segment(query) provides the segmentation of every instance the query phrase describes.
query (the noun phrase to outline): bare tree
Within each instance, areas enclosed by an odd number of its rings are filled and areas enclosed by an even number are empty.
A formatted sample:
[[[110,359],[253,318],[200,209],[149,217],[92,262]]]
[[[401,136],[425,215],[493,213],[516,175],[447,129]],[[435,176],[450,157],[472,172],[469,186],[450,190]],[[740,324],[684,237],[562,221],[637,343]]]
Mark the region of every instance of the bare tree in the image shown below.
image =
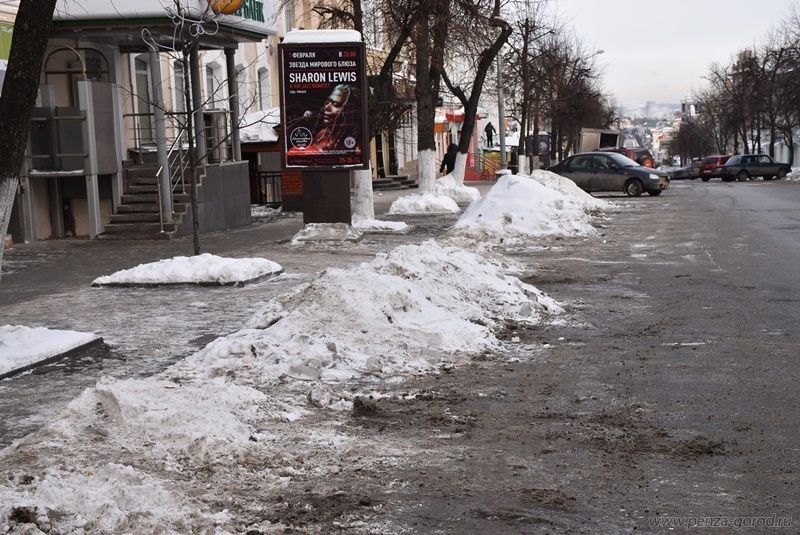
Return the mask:
[[[523,3],[509,5],[510,18],[515,29],[507,43],[508,52],[504,56],[506,68],[509,74],[504,83],[512,97],[513,103],[511,108],[520,125],[520,135],[518,149],[518,154],[525,154],[526,140],[529,134],[538,135],[540,128],[540,119],[543,97],[542,90],[544,74],[541,68],[540,55],[540,40],[545,36],[559,30],[545,23],[544,16],[546,2],[540,1],[531,2],[527,0]]]
[[[475,119],[484,85],[497,57],[513,32],[513,26],[502,17],[500,0],[487,1],[483,3],[466,0],[455,3],[459,10],[459,23],[451,27],[453,34],[449,42],[455,44],[473,45],[460,50],[456,49],[465,58],[472,60],[471,68],[461,71],[464,75],[455,79],[450,71],[442,71],[443,78],[449,90],[461,103],[465,111],[458,147],[459,153],[454,171],[454,175],[457,185],[463,185],[465,166],[472,136],[475,128]]]
[[[447,0],[427,0],[425,14],[417,20],[412,35],[412,40],[416,58],[415,71],[416,77],[414,90],[417,108],[418,134],[417,148],[418,156],[419,190],[424,192],[433,192],[436,172],[434,157],[436,147],[435,136],[435,110],[441,87],[444,64],[445,47],[448,40],[448,34],[451,22],[451,2]]]
[[[8,228],[12,208],[27,144],[30,116],[36,101],[40,72],[48,41],[56,0],[20,1],[15,22],[7,72],[0,97],[0,117],[3,117],[3,128],[0,128],[0,144],[4,151],[4,157],[0,161],[0,243]],[[3,247],[0,245],[0,268],[2,267]]]
[[[582,127],[606,128],[614,116],[614,111],[608,106],[608,100],[598,88],[599,73],[595,59],[597,53],[590,54],[585,52],[581,43],[569,30],[550,34],[543,40],[539,59],[545,98],[543,104],[543,112],[552,133],[551,158],[555,160],[561,160],[573,150],[576,139]]]

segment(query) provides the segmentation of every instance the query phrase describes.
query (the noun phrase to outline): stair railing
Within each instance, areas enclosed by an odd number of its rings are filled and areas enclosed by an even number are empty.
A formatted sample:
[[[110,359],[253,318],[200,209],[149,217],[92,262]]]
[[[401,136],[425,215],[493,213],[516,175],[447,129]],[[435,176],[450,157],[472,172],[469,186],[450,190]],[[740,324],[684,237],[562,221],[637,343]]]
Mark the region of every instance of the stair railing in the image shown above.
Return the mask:
[[[181,187],[181,193],[186,193],[185,186],[184,173],[189,164],[187,162],[186,151],[184,151],[182,139],[186,129],[181,129],[169,149],[167,155],[167,161],[170,162],[170,180],[173,194],[180,183]],[[158,197],[160,228],[160,232],[165,233],[162,206],[162,196],[161,189],[159,186],[158,191]],[[156,176],[159,177],[163,169],[163,164],[157,171]],[[177,150],[177,157],[174,156]]]
[[[174,193],[179,183],[181,187],[181,193],[186,193],[185,182],[185,172],[189,165],[187,156],[189,152],[184,149],[184,144],[183,140],[186,129],[182,128],[179,132],[168,152],[168,160],[170,164],[171,171],[170,180],[173,185],[172,190]],[[173,155],[177,152],[177,156]]]

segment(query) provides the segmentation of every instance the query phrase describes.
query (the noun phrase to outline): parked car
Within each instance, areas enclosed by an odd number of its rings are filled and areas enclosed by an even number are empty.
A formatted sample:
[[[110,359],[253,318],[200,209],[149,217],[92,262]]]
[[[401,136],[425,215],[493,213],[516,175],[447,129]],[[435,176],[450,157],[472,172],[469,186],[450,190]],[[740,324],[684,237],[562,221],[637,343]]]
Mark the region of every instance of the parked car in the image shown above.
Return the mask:
[[[743,155],[735,155],[728,159],[723,165],[718,167],[716,173],[719,174],[724,181],[731,181],[735,180],[744,181],[760,176],[767,180],[772,180],[773,178],[782,179],[791,171],[791,167],[789,163],[774,162],[768,155],[760,154],[747,154]]]
[[[668,172],[671,180],[682,179],[688,179],[692,180],[700,177],[700,161],[695,161],[689,165],[682,167],[675,168]]]
[[[640,165],[645,167],[654,168],[655,166],[655,161],[653,155],[648,149],[644,148],[614,147],[606,147],[595,149],[595,151],[608,152],[614,152],[622,155],[636,162]]]
[[[720,178],[716,168],[723,165],[732,155],[713,155],[702,158],[699,169],[700,177],[703,182],[707,182],[712,178]]]
[[[632,197],[640,196],[645,191],[651,195],[656,196],[669,187],[669,175],[662,171],[643,166],[627,157],[615,152],[596,152],[575,154],[547,169],[575,182],[582,189],[588,192],[611,191],[621,191]]]

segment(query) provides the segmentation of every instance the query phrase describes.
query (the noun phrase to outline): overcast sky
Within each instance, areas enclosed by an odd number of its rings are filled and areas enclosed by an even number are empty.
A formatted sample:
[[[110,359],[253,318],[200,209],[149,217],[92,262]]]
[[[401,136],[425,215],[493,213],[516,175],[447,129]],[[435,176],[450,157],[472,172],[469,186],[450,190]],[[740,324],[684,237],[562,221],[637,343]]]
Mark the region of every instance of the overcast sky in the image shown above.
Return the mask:
[[[703,87],[705,77],[712,62],[726,64],[737,50],[758,43],[789,14],[793,0],[554,0],[553,6],[572,26],[589,51],[604,50],[597,58],[598,64],[604,68],[603,86],[624,108],[642,106],[649,101],[660,103],[678,103],[688,94]]]

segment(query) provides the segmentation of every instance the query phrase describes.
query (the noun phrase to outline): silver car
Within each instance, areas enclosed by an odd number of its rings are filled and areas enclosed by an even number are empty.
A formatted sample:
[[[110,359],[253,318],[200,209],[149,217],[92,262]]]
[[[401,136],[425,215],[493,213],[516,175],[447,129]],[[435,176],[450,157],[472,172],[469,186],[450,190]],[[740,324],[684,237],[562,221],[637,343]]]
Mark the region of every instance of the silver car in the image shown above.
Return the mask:
[[[636,162],[620,154],[612,153],[593,152],[576,154],[547,169],[572,180],[582,189],[587,192],[618,191],[623,192],[632,197],[638,197],[645,191],[654,197],[669,187],[669,175],[662,171],[642,166]]]

